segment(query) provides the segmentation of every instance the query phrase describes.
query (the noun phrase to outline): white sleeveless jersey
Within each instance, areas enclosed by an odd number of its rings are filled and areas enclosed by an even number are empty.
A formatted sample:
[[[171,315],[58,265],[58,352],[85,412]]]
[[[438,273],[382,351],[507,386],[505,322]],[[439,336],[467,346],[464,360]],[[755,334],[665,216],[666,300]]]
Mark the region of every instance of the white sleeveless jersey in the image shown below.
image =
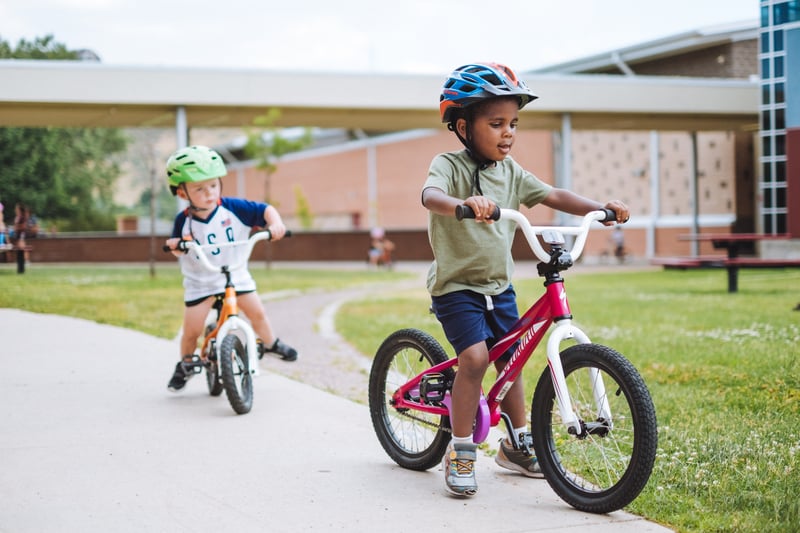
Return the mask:
[[[266,227],[264,215],[267,204],[235,198],[222,198],[216,209],[205,220],[194,215],[190,216],[188,209],[180,212],[176,217],[173,228],[172,236],[192,240],[200,245],[210,245],[226,242],[247,240],[253,226]],[[184,279],[184,301],[189,302],[224,292],[225,278],[219,271],[211,272],[202,265],[196,253],[189,252],[180,256],[179,261]],[[205,246],[204,250],[212,264],[220,266],[238,262],[243,254],[247,252],[245,245],[221,247]],[[255,291],[256,285],[246,265],[232,272],[232,279],[237,291]]]

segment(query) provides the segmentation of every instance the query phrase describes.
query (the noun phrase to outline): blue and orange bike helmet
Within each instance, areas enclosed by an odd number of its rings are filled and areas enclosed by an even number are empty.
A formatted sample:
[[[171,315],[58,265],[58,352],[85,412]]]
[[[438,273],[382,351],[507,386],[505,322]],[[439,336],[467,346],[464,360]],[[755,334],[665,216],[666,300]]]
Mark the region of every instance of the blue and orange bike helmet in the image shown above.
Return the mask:
[[[479,174],[493,162],[480,157],[473,148],[472,135],[472,126],[468,110],[471,105],[493,98],[512,96],[518,97],[519,110],[538,97],[527,86],[509,67],[498,63],[475,63],[462,66],[454,70],[446,80],[440,96],[440,112],[442,122],[447,124],[448,129],[454,132],[465,147],[468,154],[477,163],[473,178],[473,190],[478,194],[482,194]],[[456,127],[456,121],[460,118],[466,119],[466,136],[462,136]]]
[[[538,97],[527,86],[524,82],[517,77],[513,70],[506,66],[498,63],[475,63],[462,66],[453,71],[444,84],[440,98],[440,115],[443,123],[451,124],[463,115],[463,111],[471,105],[486,99],[504,96],[518,96],[520,109]]]

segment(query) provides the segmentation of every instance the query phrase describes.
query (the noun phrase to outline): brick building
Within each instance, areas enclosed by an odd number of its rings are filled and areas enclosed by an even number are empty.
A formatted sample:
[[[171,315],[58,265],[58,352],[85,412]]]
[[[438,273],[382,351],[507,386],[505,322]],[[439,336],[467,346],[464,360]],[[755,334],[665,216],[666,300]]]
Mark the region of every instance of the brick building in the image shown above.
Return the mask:
[[[569,170],[564,170],[559,151],[564,143],[558,132],[525,129],[525,117],[521,116],[520,131],[511,156],[544,180],[599,200],[620,198],[631,206],[634,215],[626,230],[626,244],[635,257],[646,257],[689,253],[691,244],[677,241],[677,234],[700,229],[726,231],[763,231],[759,217],[760,191],[755,172],[754,131],[570,131]],[[379,224],[391,231],[425,230],[428,217],[418,198],[432,157],[438,152],[461,148],[459,141],[442,125],[432,124],[432,129],[388,133],[339,131],[341,141],[286,156],[280,160],[277,171],[269,178],[250,161],[242,160],[235,143],[217,147],[228,157],[230,171],[225,190],[251,198],[268,198],[277,204],[289,224],[299,228],[298,203],[306,203],[314,219],[313,230],[364,230]],[[731,78],[754,80],[759,76],[757,23],[745,23],[681,34],[537,70],[528,74],[596,74],[600,76],[678,76]],[[556,214],[541,205],[528,214],[530,219],[541,224],[557,222]],[[594,238],[587,247],[587,255],[602,253],[609,243],[603,238]]]

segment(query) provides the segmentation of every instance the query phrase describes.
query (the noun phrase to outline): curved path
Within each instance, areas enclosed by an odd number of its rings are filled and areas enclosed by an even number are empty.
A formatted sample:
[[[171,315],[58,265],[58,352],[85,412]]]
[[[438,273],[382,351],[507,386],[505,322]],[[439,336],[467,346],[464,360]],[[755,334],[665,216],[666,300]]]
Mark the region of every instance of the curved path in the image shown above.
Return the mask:
[[[513,532],[552,531],[570,529],[592,532],[660,532],[669,530],[622,511],[603,516],[577,512],[558,499],[545,482],[500,471],[488,457],[478,461],[479,495],[466,501],[445,496],[441,471],[413,472],[399,468],[387,456],[375,438],[366,405],[349,400],[364,398],[367,358],[340,342],[328,319],[342,300],[360,295],[358,289],[334,293],[314,293],[268,301],[269,313],[279,333],[298,346],[302,356],[295,364],[269,359],[262,362],[262,374],[255,382],[254,408],[248,415],[236,416],[224,399],[207,396],[204,378],[191,381],[180,395],[165,390],[177,349],[176,343],[136,332],[73,318],[0,309],[3,337],[0,416],[4,429],[0,433],[0,532],[275,532],[319,531],[380,532],[427,530]],[[342,372],[359,375],[344,379]]]

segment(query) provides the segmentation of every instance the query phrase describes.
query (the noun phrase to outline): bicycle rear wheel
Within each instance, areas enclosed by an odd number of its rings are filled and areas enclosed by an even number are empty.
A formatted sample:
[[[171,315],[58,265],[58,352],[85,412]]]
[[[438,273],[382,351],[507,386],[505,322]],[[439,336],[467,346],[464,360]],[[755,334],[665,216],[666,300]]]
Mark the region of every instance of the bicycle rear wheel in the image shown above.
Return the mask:
[[[206,380],[209,393],[212,396],[218,396],[223,392],[224,388],[221,377],[219,365],[216,352],[216,339],[210,339],[206,346],[205,359]],[[215,324],[210,324],[206,326],[205,338],[215,329]]]
[[[607,513],[623,508],[637,497],[648,481],[654,464],[657,446],[657,426],[655,410],[647,387],[638,372],[626,358],[611,348],[595,344],[577,344],[560,353],[573,410],[580,420],[583,430],[579,436],[569,434],[561,418],[549,369],[545,370],[539,380],[533,398],[531,418],[534,447],[543,474],[554,491],[567,503],[582,511],[597,513]],[[595,397],[597,379],[602,379],[606,392],[602,399],[608,402],[613,420],[607,420],[600,413]]]
[[[219,396],[225,388],[221,378],[219,366],[214,354],[208,361],[205,366],[208,391],[211,396]]]
[[[249,371],[249,363],[246,351],[240,339],[236,335],[227,334],[219,347],[219,360],[222,376],[223,386],[230,404],[237,414],[245,414],[251,410],[253,397],[252,377]]]
[[[392,403],[392,396],[399,387],[427,369],[448,359],[440,344],[430,335],[418,329],[404,329],[395,332],[384,341],[375,355],[369,379],[369,407],[373,426],[379,441],[391,459],[404,468],[421,471],[428,469],[440,463],[450,439],[449,417],[429,414],[421,411],[397,410]],[[445,379],[452,383],[454,372],[450,368],[445,374]]]

